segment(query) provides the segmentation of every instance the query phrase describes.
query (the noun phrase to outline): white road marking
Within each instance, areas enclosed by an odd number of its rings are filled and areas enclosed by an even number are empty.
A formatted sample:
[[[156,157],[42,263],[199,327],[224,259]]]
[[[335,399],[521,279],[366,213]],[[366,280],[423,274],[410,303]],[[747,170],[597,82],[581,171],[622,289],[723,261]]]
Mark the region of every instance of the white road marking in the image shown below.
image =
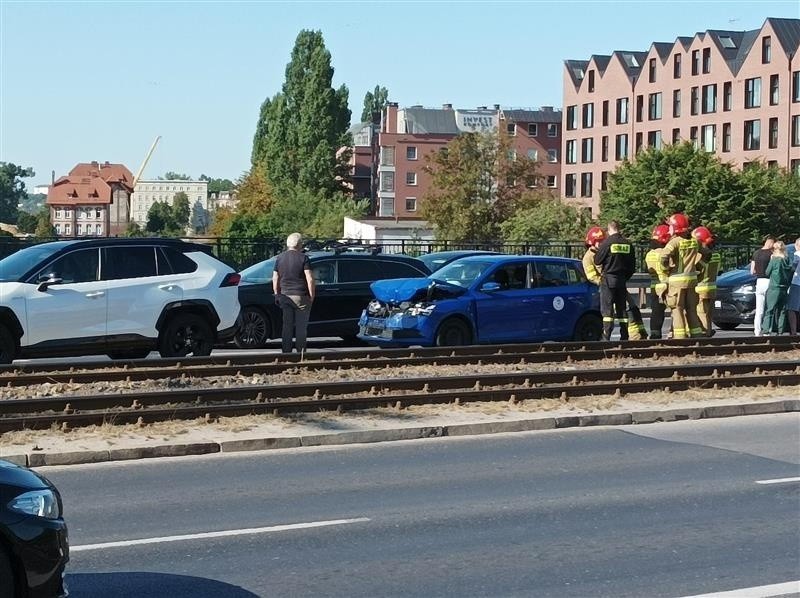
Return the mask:
[[[755,482],[758,484],[776,484],[783,483],[800,482],[800,477],[796,477],[792,478],[785,478],[775,479],[761,480]]]
[[[360,518],[332,520],[280,525],[256,528],[249,528],[200,533],[119,541],[84,545],[70,546],[70,552],[81,552],[109,548],[162,543],[189,540],[215,538],[268,533],[292,530],[314,528],[365,522],[370,522],[370,518]]]
[[[685,598],[767,598],[799,593],[800,591],[800,580],[776,584],[746,588],[729,591],[682,597]]]

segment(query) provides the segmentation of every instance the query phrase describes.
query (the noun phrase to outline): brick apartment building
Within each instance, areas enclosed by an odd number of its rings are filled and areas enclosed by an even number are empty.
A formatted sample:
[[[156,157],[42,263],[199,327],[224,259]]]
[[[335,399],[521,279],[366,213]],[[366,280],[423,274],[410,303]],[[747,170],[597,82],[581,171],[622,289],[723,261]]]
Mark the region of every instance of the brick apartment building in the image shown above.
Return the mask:
[[[631,159],[640,148],[688,140],[740,168],[757,159],[800,174],[800,20],[768,18],[760,29],[749,31],[729,31],[709,30],[690,37],[680,37],[673,43],[653,43],[647,52],[615,51],[610,55],[594,55],[588,61],[566,60],[563,84],[562,195],[592,209],[597,215],[601,191],[606,188],[607,176],[626,158]]]
[[[123,234],[128,224],[130,205],[130,196],[133,191],[133,175],[123,164],[101,163],[95,161],[88,163],[79,163],[65,176],[60,177],[49,188],[46,203],[50,210],[51,222],[58,236],[70,237],[77,236],[109,236]]]
[[[495,104],[493,108],[482,107],[466,110],[453,108],[449,103],[440,109],[424,108],[419,105],[400,109],[397,103],[390,103],[384,110],[376,147],[372,152],[354,152],[354,172],[363,174],[353,182],[363,191],[366,187],[364,178],[374,162],[376,166],[376,197],[373,214],[379,217],[408,218],[418,217],[419,204],[431,185],[430,176],[424,172],[426,155],[438,151],[459,134],[476,131],[486,131],[502,127],[512,136],[514,150],[518,156],[526,156],[539,161],[542,184],[557,190],[560,176],[561,112],[550,107],[543,107],[538,110],[506,110]]]

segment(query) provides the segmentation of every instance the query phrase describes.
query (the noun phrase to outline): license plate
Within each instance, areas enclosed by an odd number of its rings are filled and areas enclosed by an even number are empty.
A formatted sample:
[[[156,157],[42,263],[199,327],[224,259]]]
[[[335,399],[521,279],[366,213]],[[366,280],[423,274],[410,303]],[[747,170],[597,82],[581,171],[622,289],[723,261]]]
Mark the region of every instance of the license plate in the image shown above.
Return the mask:
[[[714,305],[715,308],[721,308],[722,306],[722,302],[719,300],[715,300]]]
[[[367,325],[368,327],[373,328],[384,329],[385,325],[383,320],[379,318],[369,318]]]

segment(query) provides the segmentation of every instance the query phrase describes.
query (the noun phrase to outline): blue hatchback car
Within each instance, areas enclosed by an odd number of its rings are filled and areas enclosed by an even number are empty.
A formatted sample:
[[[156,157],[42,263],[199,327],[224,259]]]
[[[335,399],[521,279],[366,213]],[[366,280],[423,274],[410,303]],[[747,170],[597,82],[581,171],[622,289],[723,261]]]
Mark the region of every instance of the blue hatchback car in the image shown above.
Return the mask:
[[[362,313],[359,323],[359,338],[373,345],[390,347],[411,346],[448,346],[487,343],[561,341],[575,340],[586,341],[599,340],[603,334],[597,287],[586,280],[581,263],[573,259],[538,256],[480,255],[456,260],[425,278],[381,280],[371,284],[375,298]]]

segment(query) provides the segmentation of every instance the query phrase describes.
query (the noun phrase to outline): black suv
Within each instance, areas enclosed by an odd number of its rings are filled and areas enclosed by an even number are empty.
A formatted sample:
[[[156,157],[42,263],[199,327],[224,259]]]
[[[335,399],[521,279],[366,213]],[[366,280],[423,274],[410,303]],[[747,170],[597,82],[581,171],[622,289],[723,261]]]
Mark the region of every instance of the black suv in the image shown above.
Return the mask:
[[[403,255],[380,254],[373,248],[360,246],[354,247],[342,246],[333,251],[308,251],[316,286],[316,296],[312,307],[308,328],[308,337],[340,337],[349,341],[355,341],[358,330],[358,320],[362,311],[373,297],[370,284],[377,280],[397,278],[421,278],[427,276],[430,272],[426,265],[418,259]],[[236,345],[240,348],[262,348],[270,338],[280,338],[282,326],[281,310],[275,303],[272,285],[272,277],[275,261],[274,257],[249,267],[241,272],[242,279],[239,288],[239,300],[242,309],[241,324],[235,338]]]

